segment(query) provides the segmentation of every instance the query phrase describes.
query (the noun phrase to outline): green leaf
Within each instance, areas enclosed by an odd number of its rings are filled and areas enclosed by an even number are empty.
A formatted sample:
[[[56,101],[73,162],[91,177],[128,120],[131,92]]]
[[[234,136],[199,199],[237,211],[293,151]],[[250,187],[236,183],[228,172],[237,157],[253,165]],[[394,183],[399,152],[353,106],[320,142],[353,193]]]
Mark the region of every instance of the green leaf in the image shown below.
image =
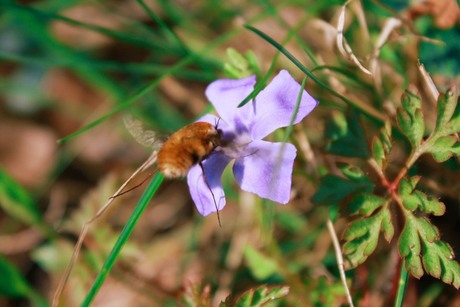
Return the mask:
[[[251,67],[254,63],[253,62],[253,57],[248,53],[246,57],[234,49],[229,47],[226,52],[229,61],[224,64],[224,70],[227,75],[231,78],[237,79],[247,77],[255,73]],[[251,61],[250,63],[249,58]]]
[[[436,124],[435,131],[442,134],[442,130],[444,130],[449,122],[453,119],[454,121],[458,120],[458,124],[460,124],[460,108],[458,105],[458,96],[455,89],[450,89],[444,94],[439,95],[437,103],[437,119]],[[460,126],[454,125],[457,129],[453,131],[449,131],[450,133],[460,131]]]
[[[440,216],[444,215],[445,211],[445,205],[441,202],[434,198],[428,196],[424,193],[418,190],[416,190],[416,186],[421,177],[415,176],[408,179],[402,179],[400,183],[398,192],[401,198],[403,204],[406,209],[410,211],[420,210],[428,214],[432,214],[436,216]]]
[[[338,203],[347,197],[359,192],[361,193],[368,192],[372,192],[374,188],[374,184],[359,168],[344,164],[339,167],[345,178],[332,175],[327,175],[322,178],[319,188],[312,198],[312,202],[319,204],[327,204],[329,205]]]
[[[423,256],[423,264],[427,272],[434,277],[440,279],[444,282],[453,286],[458,289],[460,288],[460,267],[459,263],[454,260],[455,256],[453,250],[447,243],[440,241],[435,242],[431,243],[428,242],[425,247],[426,251]]]
[[[421,110],[421,103],[420,99],[417,95],[406,90],[401,99],[401,106],[398,110],[397,115],[398,124],[404,134],[409,140],[411,144],[414,149],[419,147],[422,141],[423,136],[425,128],[422,111]]]
[[[391,142],[391,123],[385,122],[384,127],[380,131],[380,137],[374,137],[372,144],[372,153],[374,159],[382,170],[386,167],[386,161],[387,157],[391,150],[392,145]]]
[[[277,300],[286,296],[289,292],[289,287],[285,286],[268,288],[267,286],[259,286],[261,287],[251,289],[243,293],[236,301],[232,302],[231,297],[227,297],[226,301],[219,306],[251,307],[263,306],[272,301]]]
[[[110,253],[105,261],[103,266],[99,272],[90,290],[82,304],[84,306],[89,306],[101,287],[111,270],[123,247],[126,243],[139,219],[145,209],[165,178],[159,171],[152,179],[142,195],[128,220]]]
[[[263,254],[254,248],[249,245],[245,247],[244,256],[247,262],[249,269],[256,279],[260,280],[264,280],[275,274],[279,272],[277,262],[273,259]]]
[[[360,193],[350,201],[347,205],[347,213],[352,214],[350,215],[357,214],[367,217],[371,215],[376,209],[380,207],[387,202],[386,199],[380,197],[370,193]]]
[[[298,212],[286,211],[280,211],[276,213],[275,217],[276,221],[280,228],[284,229],[292,233],[298,233],[307,226],[307,219],[302,215],[298,214]]]
[[[399,250],[400,254],[404,259],[405,267],[414,277],[419,278],[424,275],[424,271],[434,277],[440,279],[446,283],[451,284],[458,289],[460,286],[460,265],[454,259],[454,254],[452,248],[446,243],[439,240],[439,232],[437,228],[431,224],[429,220],[423,217],[417,217],[410,213],[406,215],[406,222],[399,239]]]
[[[34,199],[29,195],[27,191],[14,180],[6,174],[6,172],[0,169],[0,206],[10,215],[20,221],[29,225],[40,226],[43,228],[45,224],[40,211]]]
[[[24,297],[28,298],[31,302],[33,306],[47,306],[46,300],[37,293],[27,281],[20,271],[11,263],[6,259],[0,256],[0,295],[8,297]]]
[[[308,292],[308,302],[313,306],[333,306],[337,305],[337,302],[345,300],[346,293],[345,289],[342,283],[336,280],[335,282],[324,276],[320,276],[315,282],[317,282],[313,290]]]
[[[460,143],[458,143],[456,137],[452,136],[444,136],[446,137],[441,137],[434,142],[434,143],[428,150],[433,156],[434,159],[439,162],[443,162],[449,159],[452,155],[459,156],[460,154]]]
[[[23,297],[27,296],[31,288],[31,287],[26,280],[22,274],[17,269],[14,265],[4,258],[0,256],[0,294],[4,296],[11,297]]]
[[[456,102],[456,107],[449,124],[449,130],[448,132],[452,133],[459,132],[460,130],[460,101],[459,103],[460,98],[458,94],[456,89],[454,90],[450,90],[444,95],[448,95],[453,97],[449,99],[454,99],[458,102]]]
[[[375,214],[369,217],[364,217],[356,220],[350,223],[344,233],[344,239],[346,242],[343,247],[343,251],[344,257],[348,260],[351,267],[355,267],[364,262],[370,254],[372,254],[377,246],[380,232],[383,232],[386,240],[390,242],[394,234],[394,228],[391,222],[391,213],[386,205]]]
[[[403,257],[405,262],[405,266],[408,272],[412,274],[414,277],[419,278],[424,274],[422,265],[420,257],[421,251],[421,243],[417,231],[416,224],[409,221],[406,221],[405,227],[404,227],[399,239],[399,250],[401,257]]]
[[[370,154],[367,144],[365,134],[360,124],[359,117],[359,113],[353,108],[351,108],[346,117],[342,112],[334,112],[329,120],[328,120],[326,132],[326,136],[330,141],[326,147],[326,150],[331,153],[349,157],[369,158]]]

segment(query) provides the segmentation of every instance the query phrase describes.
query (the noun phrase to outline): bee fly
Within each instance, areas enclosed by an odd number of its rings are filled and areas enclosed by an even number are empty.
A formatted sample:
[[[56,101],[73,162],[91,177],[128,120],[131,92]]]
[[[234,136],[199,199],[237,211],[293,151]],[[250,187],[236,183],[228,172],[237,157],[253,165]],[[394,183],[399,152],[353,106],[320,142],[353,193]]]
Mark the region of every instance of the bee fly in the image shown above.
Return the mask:
[[[173,179],[187,176],[188,171],[197,163],[201,167],[204,182],[212,194],[220,226],[221,225],[218,207],[214,194],[207,180],[202,161],[206,159],[217,147],[225,145],[222,139],[222,130],[218,128],[219,121],[214,125],[207,122],[197,122],[187,125],[171,135],[164,143],[161,143],[153,131],[148,130],[144,130],[140,121],[128,116],[123,119],[128,130],[138,142],[146,146],[151,147],[159,151],[156,156],[157,170],[164,175],[164,178]],[[132,188],[115,195],[116,197],[126,193],[138,187],[154,174],[153,172],[139,184]]]
[[[191,167],[196,164],[201,164],[202,161],[214,151],[216,147],[222,145],[221,138],[222,131],[217,128],[218,123],[214,126],[206,122],[195,122],[184,127],[175,133],[166,141],[158,152],[157,163],[159,171],[167,178],[176,178],[186,176]]]
[[[187,125],[170,136],[168,140],[161,145],[161,144],[153,131],[143,130],[141,122],[128,116],[123,119],[128,130],[138,142],[146,146],[153,148],[154,152],[148,160],[134,172],[131,176],[95,215],[84,223],[70,261],[67,266],[59,283],[54,295],[52,305],[53,307],[58,305],[59,299],[72,270],[73,266],[76,261],[85,237],[90,225],[104,213],[115,198],[128,192],[138,187],[155,173],[153,172],[139,184],[134,187],[124,191],[123,190],[130,181],[138,174],[147,168],[156,160],[157,162],[157,169],[163,174],[165,178],[173,179],[174,178],[185,177],[192,166],[199,164],[203,173],[203,178],[213,197],[218,219],[219,225],[221,225],[218,207],[212,190],[207,180],[202,162],[219,146],[223,146],[222,136],[222,132],[218,127],[218,121],[214,126],[206,122],[197,122]]]
[[[199,164],[203,174],[203,178],[213,197],[219,224],[221,227],[221,223],[218,208],[214,194],[207,180],[202,161],[206,159],[217,147],[222,145],[222,132],[218,127],[218,121],[215,126],[205,122],[195,122],[184,127],[173,134],[170,137],[162,146],[158,153],[157,160],[157,166],[159,171],[167,178],[174,178],[185,177],[192,166]]]

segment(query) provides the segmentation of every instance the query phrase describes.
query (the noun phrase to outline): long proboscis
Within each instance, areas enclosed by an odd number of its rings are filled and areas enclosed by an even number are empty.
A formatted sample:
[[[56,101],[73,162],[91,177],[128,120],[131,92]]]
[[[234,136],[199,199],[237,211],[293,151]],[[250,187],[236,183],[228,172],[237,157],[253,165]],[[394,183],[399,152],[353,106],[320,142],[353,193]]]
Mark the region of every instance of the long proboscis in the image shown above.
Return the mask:
[[[53,297],[52,306],[55,307],[58,305],[60,297],[70,276],[70,274],[77,260],[82,246],[90,225],[103,215],[104,213],[110,206],[116,197],[124,194],[123,190],[138,174],[142,172],[148,168],[156,162],[157,155],[157,151],[154,151],[146,161],[127,179],[107,202],[99,210],[94,216],[86,221],[82,227],[78,240],[74,248],[71,259],[66,268],[60,281]],[[127,190],[131,191],[132,189]]]

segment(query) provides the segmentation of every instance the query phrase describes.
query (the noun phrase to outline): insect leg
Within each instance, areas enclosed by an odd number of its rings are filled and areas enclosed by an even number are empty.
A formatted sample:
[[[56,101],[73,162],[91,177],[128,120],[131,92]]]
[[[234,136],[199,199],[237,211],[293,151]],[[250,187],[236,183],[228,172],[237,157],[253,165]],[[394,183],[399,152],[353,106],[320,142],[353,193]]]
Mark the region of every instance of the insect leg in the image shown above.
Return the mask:
[[[215,196],[207,180],[206,175],[204,168],[204,167],[201,161],[200,160],[199,164],[203,173],[203,178],[205,182],[213,197],[214,202],[218,219],[219,226],[222,227],[220,218],[219,211],[216,201]]]
[[[59,300],[63,290],[67,282],[73,267],[76,262],[83,243],[87,233],[90,225],[95,221],[108,209],[115,198],[112,195],[104,205],[94,216],[86,221],[82,227],[78,240],[75,246],[70,260],[58,285],[53,297],[52,306],[54,307],[58,306]],[[151,155],[121,186],[114,195],[120,194],[121,192],[131,180],[141,172],[153,164],[156,161],[157,153],[155,150]]]

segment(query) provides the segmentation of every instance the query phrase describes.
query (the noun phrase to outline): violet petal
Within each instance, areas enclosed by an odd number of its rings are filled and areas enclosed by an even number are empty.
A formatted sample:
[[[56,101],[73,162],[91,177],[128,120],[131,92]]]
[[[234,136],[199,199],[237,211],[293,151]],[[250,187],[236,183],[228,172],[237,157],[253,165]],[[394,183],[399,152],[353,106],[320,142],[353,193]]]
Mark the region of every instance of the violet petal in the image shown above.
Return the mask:
[[[220,79],[213,82],[206,88],[206,96],[213,105],[221,118],[225,120],[228,124],[232,124],[234,119],[240,112],[237,106],[251,93],[256,82],[256,76],[254,75],[249,77],[241,79]]]
[[[233,169],[235,177],[241,188],[246,191],[257,194],[258,196],[272,200],[285,205],[289,201],[291,187],[293,163],[296,156],[296,149],[293,144],[285,143],[283,148],[283,143],[274,143],[260,140],[251,142],[245,149],[245,154],[236,160]]]
[[[187,176],[187,180],[191,196],[200,214],[204,216],[208,215],[211,213],[216,212],[216,203],[218,210],[221,210],[226,204],[225,196],[222,184],[221,178],[223,171],[231,159],[217,152],[215,152],[202,162],[206,175],[206,182],[204,179],[202,170],[199,164],[192,167],[189,171]]]
[[[278,128],[285,127],[289,125],[293,116],[298,96],[300,92],[301,86],[286,70],[282,70],[271,82],[267,87],[258,94],[251,106],[253,109],[253,114],[250,125],[250,131],[251,135],[254,140],[260,140]],[[314,109],[318,103],[309,93],[304,90],[297,115],[295,119],[294,124],[298,123]]]

